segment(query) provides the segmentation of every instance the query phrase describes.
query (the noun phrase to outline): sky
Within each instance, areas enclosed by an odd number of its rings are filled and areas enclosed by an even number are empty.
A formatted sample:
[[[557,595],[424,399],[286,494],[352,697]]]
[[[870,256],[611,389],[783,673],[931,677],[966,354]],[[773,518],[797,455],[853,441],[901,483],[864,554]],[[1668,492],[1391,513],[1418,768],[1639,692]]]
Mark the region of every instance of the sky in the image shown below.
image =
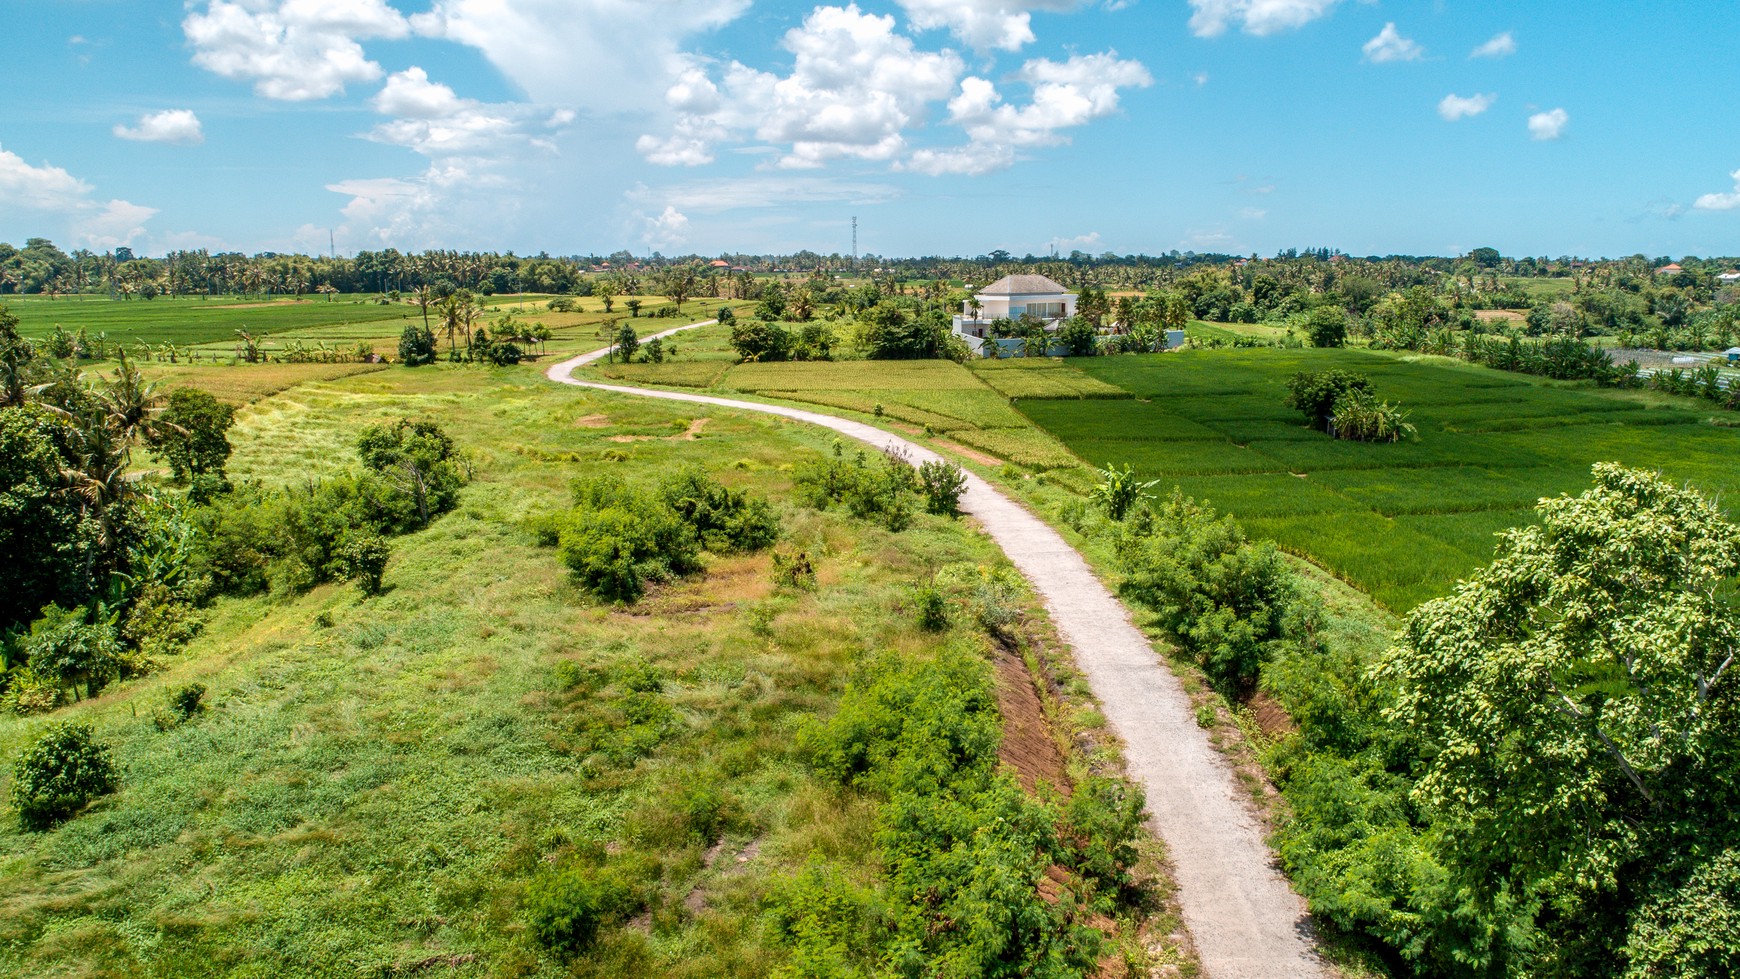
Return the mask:
[[[297,251],[452,248],[560,254],[850,252],[856,216],[859,253],[891,256],[1195,251],[1272,254],[1281,248],[1332,247],[1354,254],[1458,254],[1486,245],[1512,256],[1733,255],[1740,252],[1740,76],[1732,0],[1484,2],[1381,0],[863,0],[839,5],[740,0],[2,0],[12,93],[0,107],[0,242],[44,236],[69,249]]]

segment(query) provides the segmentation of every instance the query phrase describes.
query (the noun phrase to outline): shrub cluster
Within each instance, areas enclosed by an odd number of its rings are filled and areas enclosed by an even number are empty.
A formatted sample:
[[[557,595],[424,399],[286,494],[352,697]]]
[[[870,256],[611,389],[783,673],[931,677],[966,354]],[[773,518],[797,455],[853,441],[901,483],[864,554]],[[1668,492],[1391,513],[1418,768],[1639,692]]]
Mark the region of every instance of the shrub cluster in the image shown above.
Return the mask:
[[[832,359],[835,339],[831,330],[823,324],[814,322],[806,323],[794,331],[772,322],[758,319],[754,320],[733,321],[730,344],[744,362],[811,361],[826,361]]]
[[[1288,405],[1300,411],[1311,421],[1314,428],[1328,432],[1333,438],[1369,442],[1396,442],[1416,434],[1415,426],[1406,421],[1407,413],[1398,406],[1377,399],[1371,388],[1371,381],[1366,375],[1335,369],[1297,373],[1289,381]]]
[[[119,780],[111,749],[96,740],[89,725],[61,721],[50,726],[44,734],[26,748],[15,763],[11,788],[11,803],[24,830],[43,830],[75,814],[95,797],[115,791]]]
[[[727,553],[760,550],[773,544],[779,535],[778,517],[765,499],[724,486],[698,466],[681,469],[650,490],[636,487],[616,475],[604,475],[574,481],[572,510],[535,522],[533,529],[543,544],[557,547],[560,558],[581,585],[602,599],[628,604],[640,598],[648,581],[662,581],[701,571],[700,550]]]
[[[1161,626],[1174,636],[1222,691],[1237,697],[1254,689],[1264,663],[1273,658],[1280,646],[1306,638],[1313,628],[1312,618],[1300,601],[1292,575],[1271,541],[1251,542],[1231,516],[1217,517],[1214,510],[1176,492],[1154,511],[1144,506],[1126,526],[1116,545],[1125,576],[1119,592],[1154,612]]]
[[[836,504],[843,505],[854,518],[877,521],[891,531],[901,531],[911,524],[914,500],[919,487],[917,474],[903,454],[887,452],[879,462],[871,462],[862,449],[848,458],[841,443],[836,442],[831,457],[800,464],[794,477],[797,496],[805,505],[824,510]]]
[[[882,659],[848,688],[834,717],[801,733],[800,746],[819,775],[879,799],[876,842],[889,877],[880,887],[852,886],[819,859],[774,893],[771,919],[777,935],[811,974],[897,974],[922,962],[927,973],[964,976],[1079,976],[1093,972],[1104,938],[1085,923],[1089,914],[1109,912],[1130,882],[1134,840],[1141,831],[1142,798],[1125,784],[1097,778],[1083,780],[1067,804],[1029,797],[997,761],[1001,726],[990,671],[977,650],[956,642],[929,663]],[[1049,868],[1062,868],[1070,877],[1058,901],[1048,901],[1039,890]]]

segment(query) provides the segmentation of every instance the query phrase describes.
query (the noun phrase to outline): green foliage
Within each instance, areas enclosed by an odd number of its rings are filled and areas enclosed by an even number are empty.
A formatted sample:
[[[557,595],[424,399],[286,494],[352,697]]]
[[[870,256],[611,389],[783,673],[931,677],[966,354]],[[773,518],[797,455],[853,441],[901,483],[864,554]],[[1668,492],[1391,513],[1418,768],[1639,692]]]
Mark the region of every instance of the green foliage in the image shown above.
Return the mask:
[[[461,459],[452,440],[436,422],[424,420],[401,419],[390,426],[367,426],[359,436],[357,444],[364,467],[383,477],[409,500],[415,513],[415,530],[456,505],[458,491],[465,481],[460,468]]]
[[[1729,672],[1740,633],[1735,587],[1740,578],[1740,531],[1707,499],[1650,474],[1604,463],[1594,468],[1596,487],[1579,496],[1541,500],[1541,525],[1509,531],[1494,564],[1462,584],[1453,596],[1421,605],[1376,675],[1397,690],[1386,716],[1423,742],[1416,795],[1448,827],[1439,848],[1455,883],[1485,909],[1516,901],[1517,927],[1542,933],[1538,945],[1573,970],[1621,947],[1641,896],[1674,890],[1689,856],[1740,843],[1740,696]],[[1537,951],[1526,942],[1509,953],[1524,957]]]
[[[92,571],[101,568],[101,526],[73,494],[63,492],[62,472],[74,467],[66,432],[46,409],[36,406],[0,408],[0,553],[6,556],[0,563],[0,629],[30,620],[42,606],[57,601],[81,602],[89,598],[99,585]]]
[[[1322,305],[1313,309],[1307,318],[1305,329],[1312,346],[1321,348],[1344,346],[1348,326],[1346,312],[1335,305]]]
[[[45,830],[74,815],[94,798],[114,791],[119,785],[119,775],[108,746],[96,740],[90,725],[62,721],[52,725],[37,739],[26,747],[14,765],[11,787],[11,803],[18,816],[21,827],[28,831]]]
[[[1413,436],[1418,432],[1415,426],[1406,421],[1408,414],[1397,405],[1379,401],[1368,389],[1350,389],[1338,397],[1334,404],[1331,428],[1336,438],[1363,442],[1394,443]]]
[[[154,715],[154,723],[159,731],[167,731],[184,724],[205,710],[203,699],[207,690],[203,684],[193,683],[170,690],[165,696],[165,707]]]
[[[949,619],[947,599],[941,589],[932,584],[924,584],[913,589],[912,601],[915,618],[920,628],[928,632],[941,632],[947,628]]]
[[[1300,606],[1293,580],[1272,542],[1251,543],[1236,522],[1176,492],[1153,513],[1145,511],[1128,525],[1117,546],[1126,577],[1119,592],[1154,612],[1160,625],[1174,636],[1221,689],[1234,695],[1253,690],[1263,663],[1272,658],[1278,645],[1303,636],[1310,622]]]
[[[170,393],[166,407],[159,417],[160,424],[152,430],[147,442],[169,465],[173,476],[179,481],[188,482],[197,477],[210,476],[225,480],[225,465],[232,451],[227,435],[234,422],[235,408],[198,389],[178,388]]]
[[[27,664],[38,675],[77,695],[80,684],[91,696],[120,674],[123,665],[122,652],[112,620],[92,613],[83,607],[67,609],[51,604],[43,609],[40,618],[33,622],[22,644]]]
[[[730,489],[713,478],[701,466],[685,466],[660,484],[658,494],[664,504],[690,527],[706,549],[720,554],[757,551],[772,545],[779,536],[779,518],[764,498],[750,496],[746,491]]]
[[[632,361],[640,345],[639,335],[632,325],[624,322],[619,327],[615,335],[613,346],[616,356],[620,357],[624,363]]]
[[[1624,951],[1626,962],[1625,979],[1655,979],[1659,977],[1696,977],[1740,974],[1740,850],[1729,848],[1697,863],[1686,881],[1670,881],[1647,899],[1634,915]]]
[[[1057,332],[1057,338],[1064,346],[1070,356],[1091,356],[1098,352],[1099,331],[1092,321],[1080,316],[1067,320]]]
[[[960,515],[959,501],[966,488],[967,480],[964,471],[957,465],[943,461],[932,460],[919,465],[917,472],[919,488],[925,500],[926,512],[934,515],[952,517]]]
[[[372,596],[381,593],[385,569],[390,555],[390,545],[381,535],[368,532],[348,531],[339,538],[334,556],[336,569],[340,577],[357,583],[364,595]]]
[[[917,489],[917,475],[904,455],[888,454],[877,464],[870,463],[862,451],[847,459],[837,446],[834,456],[818,461],[808,461],[801,464],[794,475],[795,490],[800,501],[814,508],[824,510],[835,504],[842,504],[857,519],[874,519],[893,532],[904,530],[911,522],[913,498]]]
[[[1092,500],[1110,519],[1122,522],[1142,502],[1152,488],[1158,484],[1158,480],[1140,481],[1135,478],[1134,470],[1127,462],[1121,471],[1109,462],[1105,469],[1094,470],[1100,479],[1092,492]]]
[[[814,589],[817,583],[816,573],[807,552],[795,550],[791,551],[778,550],[772,555],[773,569],[773,579],[776,585],[783,587],[804,590]]]
[[[434,363],[437,355],[437,341],[433,331],[422,325],[413,323],[407,325],[401,334],[398,346],[399,362],[408,367],[426,366]]]
[[[730,344],[743,362],[770,362],[783,361],[789,358],[793,344],[791,334],[784,328],[762,319],[734,321],[731,329]]]
[[[582,953],[592,946],[602,925],[617,922],[639,910],[645,903],[645,897],[635,887],[608,868],[575,865],[541,873],[527,888],[523,905],[530,933],[539,945],[566,958]]]
[[[1289,396],[1286,404],[1304,414],[1314,428],[1327,431],[1334,416],[1336,403],[1342,396],[1351,391],[1370,392],[1371,380],[1365,375],[1332,368],[1327,370],[1297,373],[1288,382]]]

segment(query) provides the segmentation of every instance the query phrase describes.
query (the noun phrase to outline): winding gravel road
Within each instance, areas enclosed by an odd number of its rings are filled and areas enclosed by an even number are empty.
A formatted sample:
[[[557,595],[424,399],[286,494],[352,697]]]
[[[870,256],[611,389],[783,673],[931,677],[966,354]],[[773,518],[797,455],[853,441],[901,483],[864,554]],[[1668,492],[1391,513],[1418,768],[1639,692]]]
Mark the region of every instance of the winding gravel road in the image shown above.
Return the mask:
[[[1261,829],[1231,770],[1195,722],[1187,696],[1122,606],[1073,548],[1049,526],[971,472],[961,509],[973,515],[1040,595],[1122,744],[1129,774],[1145,788],[1152,827],[1167,846],[1177,885],[1177,898],[1206,974],[1214,979],[1283,979],[1331,974],[1315,953],[1307,911],[1275,866]],[[551,381],[612,392],[770,414],[828,428],[882,450],[900,448],[916,463],[942,458],[936,453],[872,426],[811,411],[702,395],[582,381],[570,376],[575,368],[606,356],[604,349],[553,365],[545,374]],[[656,334],[667,336],[711,321]]]

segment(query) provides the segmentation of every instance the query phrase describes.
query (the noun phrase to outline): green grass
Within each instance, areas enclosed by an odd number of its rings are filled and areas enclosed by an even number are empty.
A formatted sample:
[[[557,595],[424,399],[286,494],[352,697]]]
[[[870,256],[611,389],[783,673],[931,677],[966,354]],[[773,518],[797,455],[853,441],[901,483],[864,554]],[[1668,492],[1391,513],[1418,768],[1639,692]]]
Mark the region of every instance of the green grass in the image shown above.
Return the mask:
[[[632,609],[601,606],[575,591],[552,551],[536,547],[522,522],[565,504],[570,479],[599,469],[607,451],[625,454],[614,470],[644,481],[697,461],[731,484],[786,501],[792,460],[827,451],[831,434],[765,417],[719,411],[691,438],[693,407],[553,386],[531,371],[444,367],[386,370],[304,384],[244,408],[234,433],[233,477],[291,484],[355,466],[352,438],[359,426],[408,414],[439,418],[477,465],[458,509],[425,531],[395,540],[384,596],[364,600],[352,587],[326,586],[296,597],[218,601],[201,636],[157,673],[55,714],[90,723],[117,749],[124,787],[51,833],[21,834],[10,819],[0,825],[0,974],[117,976],[512,975],[766,976],[783,963],[783,946],[763,925],[767,894],[816,856],[872,879],[872,807],[863,795],[818,782],[799,756],[794,733],[806,719],[828,715],[857,666],[876,653],[921,658],[940,640],[918,630],[904,606],[911,584],[949,565],[997,564],[999,553],[964,523],[925,516],[902,534],[780,503],[787,544],[811,555],[821,587],[787,592],[772,585],[770,554],[710,559],[706,576],[659,587]],[[520,900],[530,880],[571,860],[605,860],[636,875],[652,900],[646,918],[607,926],[596,949],[569,966],[542,954],[525,935]],[[165,734],[149,718],[168,690],[196,680],[208,686],[209,712]],[[657,725],[635,727],[619,674],[643,663],[663,674]],[[0,777],[45,718],[0,717]],[[698,786],[717,794],[717,828],[699,829],[691,801]]]
[[[1609,460],[1656,470],[1726,498],[1740,488],[1734,430],[1709,424],[1709,413],[1694,402],[1541,381],[1437,358],[1347,350],[1204,350],[1149,357],[1114,357],[1069,362],[1064,368],[1135,394],[1134,400],[1025,399],[1015,403],[1026,416],[1093,465],[1132,463],[1143,477],[1176,486],[1238,516],[1249,528],[1326,567],[1397,612],[1447,592],[1455,580],[1491,558],[1494,531],[1531,519],[1529,509],[1539,497],[1583,490],[1592,463]],[[1285,403],[1287,380],[1295,371],[1335,366],[1367,373],[1380,397],[1403,404],[1420,437],[1395,446],[1334,441],[1309,429]]]
[[[199,299],[112,300],[106,297],[76,296],[51,299],[36,297],[9,297],[5,304],[20,319],[20,332],[27,337],[47,336],[57,324],[72,333],[84,328],[89,335],[106,334],[109,340],[130,345],[139,342],[189,345],[233,341],[237,329],[259,336],[316,332],[323,328],[363,327],[360,332],[372,336],[398,332],[402,322],[421,315],[416,307],[405,305],[382,305],[348,296],[330,302],[319,298],[297,300],[226,297]]]

